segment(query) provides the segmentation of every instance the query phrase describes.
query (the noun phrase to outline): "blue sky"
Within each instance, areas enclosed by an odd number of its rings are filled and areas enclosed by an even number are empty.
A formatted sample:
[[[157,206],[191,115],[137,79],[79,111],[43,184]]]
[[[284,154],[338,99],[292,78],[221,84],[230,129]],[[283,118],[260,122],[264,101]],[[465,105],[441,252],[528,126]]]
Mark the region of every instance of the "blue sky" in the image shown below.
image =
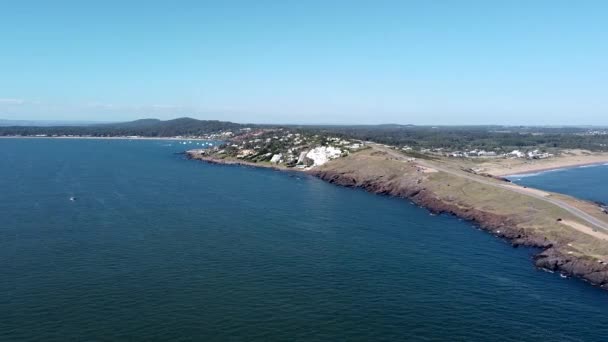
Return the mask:
[[[181,116],[249,122],[312,123],[517,124],[585,124],[608,125],[608,1],[454,1],[329,1],[96,1],[0,1],[0,119],[44,119],[117,121],[148,117],[167,119]]]

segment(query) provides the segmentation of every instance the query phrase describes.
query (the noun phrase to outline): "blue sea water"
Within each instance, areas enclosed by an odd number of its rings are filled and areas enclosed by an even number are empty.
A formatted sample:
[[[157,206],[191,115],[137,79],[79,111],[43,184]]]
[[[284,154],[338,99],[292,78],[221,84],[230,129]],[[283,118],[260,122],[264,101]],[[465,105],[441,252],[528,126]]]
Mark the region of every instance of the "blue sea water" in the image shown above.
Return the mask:
[[[240,167],[211,165],[187,160],[175,154],[185,146],[161,141],[59,140],[45,139],[0,139],[0,341],[168,340],[235,341],[402,341],[606,341],[608,336],[608,293],[585,283],[534,269],[531,260],[533,250],[514,247],[451,216],[430,216],[427,211],[401,200],[334,186],[306,175]]]
[[[598,164],[564,169],[560,169],[544,172],[516,175],[509,177],[513,182],[523,185],[566,194],[593,201],[608,203],[608,165],[604,164]]]

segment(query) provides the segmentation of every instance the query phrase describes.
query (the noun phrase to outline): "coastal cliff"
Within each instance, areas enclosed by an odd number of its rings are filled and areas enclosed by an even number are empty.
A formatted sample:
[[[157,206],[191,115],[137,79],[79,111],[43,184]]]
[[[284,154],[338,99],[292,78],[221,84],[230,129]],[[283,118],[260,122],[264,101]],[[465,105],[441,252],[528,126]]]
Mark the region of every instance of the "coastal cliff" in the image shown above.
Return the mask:
[[[406,199],[437,214],[442,213],[450,214],[471,222],[494,235],[507,240],[515,246],[526,246],[542,249],[534,258],[534,262],[537,267],[568,276],[577,277],[602,288],[608,289],[608,241],[574,231],[559,222],[563,220],[577,221],[567,213],[548,204],[508,191],[496,189],[489,189],[483,185],[419,165],[415,162],[405,162],[395,159],[383,152],[368,150],[335,160],[320,167],[309,169],[304,172],[335,185],[354,188],[360,188],[372,193],[386,195]],[[258,167],[275,167],[269,165],[189,155],[189,157],[211,163],[234,164]]]

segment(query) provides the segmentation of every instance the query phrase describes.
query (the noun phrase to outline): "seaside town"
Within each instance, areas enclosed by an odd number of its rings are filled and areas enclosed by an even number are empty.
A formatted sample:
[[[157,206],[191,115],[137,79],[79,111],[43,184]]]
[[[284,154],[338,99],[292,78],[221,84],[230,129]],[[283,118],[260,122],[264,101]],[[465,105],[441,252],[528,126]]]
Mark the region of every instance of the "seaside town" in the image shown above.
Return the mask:
[[[266,163],[304,169],[322,165],[333,159],[345,156],[352,152],[360,150],[366,147],[365,143],[361,141],[317,134],[298,132],[287,129],[259,129],[243,128],[236,134],[232,132],[223,132],[219,138],[228,138],[224,144],[218,145],[205,149],[196,149],[188,151],[189,154],[211,157],[218,159],[234,159],[251,163]]]
[[[235,159],[255,163],[267,163],[289,167],[308,168],[322,165],[329,161],[362,149],[370,142],[354,139],[349,139],[318,132],[300,131],[284,128],[254,129],[247,127],[234,132],[228,131],[203,136],[187,137],[193,139],[206,139],[223,141],[223,144],[207,148],[190,150],[189,153],[198,154],[209,157],[224,159]],[[456,158],[499,158],[512,159],[516,158],[525,159],[548,159],[556,155],[536,148],[528,150],[514,150],[504,153],[479,149],[473,149],[466,151],[447,151],[443,148],[427,149],[418,149],[408,146],[400,147],[385,145],[383,146],[401,151],[405,154],[438,156]],[[180,140],[186,137],[175,137]]]

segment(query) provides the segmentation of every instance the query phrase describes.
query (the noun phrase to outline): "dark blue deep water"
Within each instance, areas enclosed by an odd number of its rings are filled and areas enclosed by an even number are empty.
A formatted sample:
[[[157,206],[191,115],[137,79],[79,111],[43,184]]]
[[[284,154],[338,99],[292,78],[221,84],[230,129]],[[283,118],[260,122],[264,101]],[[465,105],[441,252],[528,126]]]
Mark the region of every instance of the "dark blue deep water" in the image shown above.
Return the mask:
[[[608,341],[608,293],[580,281],[536,270],[530,260],[534,250],[517,249],[453,217],[433,215],[405,201],[337,187],[303,175],[240,167],[205,165],[172,153],[183,149],[175,143],[159,141],[124,141],[0,139],[0,341],[184,340],[217,341],[233,340],[254,341],[438,340],[455,341]]]

